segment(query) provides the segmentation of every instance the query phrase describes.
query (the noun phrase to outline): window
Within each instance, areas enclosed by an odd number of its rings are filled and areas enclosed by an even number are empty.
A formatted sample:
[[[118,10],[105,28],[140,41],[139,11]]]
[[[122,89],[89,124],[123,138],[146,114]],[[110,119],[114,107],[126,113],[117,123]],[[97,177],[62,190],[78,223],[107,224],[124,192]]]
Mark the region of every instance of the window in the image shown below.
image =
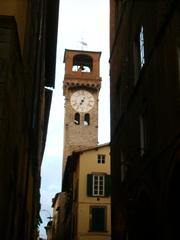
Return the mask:
[[[98,156],[97,162],[100,164],[104,164],[105,162],[105,155],[99,154],[98,154],[97,158]]]
[[[104,190],[105,180],[105,176],[103,175],[93,175],[93,196],[104,196],[104,192],[105,188]]]
[[[118,24],[119,17],[118,19],[118,17],[120,14],[119,15],[120,11],[120,7],[119,9],[120,5],[120,1],[119,0],[115,0],[115,18]]]
[[[140,155],[142,156],[144,154],[145,150],[145,127],[144,122],[144,118],[142,115],[139,117],[139,121],[140,133]]]
[[[73,62],[72,71],[79,72],[91,72],[93,67],[93,61],[92,57],[89,56],[84,54],[77,54],[79,55],[75,55],[73,58]]]
[[[179,78],[179,86],[178,86],[180,90],[180,48],[178,45],[177,50],[178,64],[178,72],[179,76],[178,74]]]
[[[139,77],[139,73],[145,62],[145,58],[144,43],[144,29],[142,25],[140,29],[141,30],[139,30],[136,38],[134,42],[133,52],[134,58],[134,70],[135,84],[136,84]]]
[[[110,175],[105,174],[101,173],[96,173],[98,174],[88,174],[87,177],[87,195],[93,197],[106,197],[110,196]]]
[[[74,123],[77,125],[81,124],[80,123],[80,114],[79,113],[75,113],[74,118]]]
[[[140,65],[142,69],[142,65],[143,66],[145,62],[144,51],[144,30],[142,25],[141,28],[139,35],[140,50]]]
[[[99,232],[107,231],[106,230],[106,207],[95,206],[91,206],[90,209],[90,231]]]
[[[89,114],[85,114],[84,117],[84,126],[86,126],[90,125],[90,115]]]
[[[121,154],[121,182],[123,182],[125,177],[126,172],[126,168],[124,159],[124,155],[122,151]]]

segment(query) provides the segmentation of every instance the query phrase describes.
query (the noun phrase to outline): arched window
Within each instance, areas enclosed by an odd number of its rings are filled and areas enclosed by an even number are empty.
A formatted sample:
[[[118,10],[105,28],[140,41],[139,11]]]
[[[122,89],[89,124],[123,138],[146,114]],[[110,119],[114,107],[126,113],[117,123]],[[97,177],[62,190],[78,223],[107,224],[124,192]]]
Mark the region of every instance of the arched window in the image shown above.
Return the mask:
[[[88,72],[91,72],[92,71],[93,63],[93,59],[89,56],[85,54],[77,54],[79,55],[75,55],[73,58],[73,64],[72,71]]]
[[[74,119],[74,123],[77,125],[81,124],[80,123],[80,114],[79,113],[75,113]]]
[[[90,115],[88,113],[84,115],[84,126],[86,126],[90,125]]]

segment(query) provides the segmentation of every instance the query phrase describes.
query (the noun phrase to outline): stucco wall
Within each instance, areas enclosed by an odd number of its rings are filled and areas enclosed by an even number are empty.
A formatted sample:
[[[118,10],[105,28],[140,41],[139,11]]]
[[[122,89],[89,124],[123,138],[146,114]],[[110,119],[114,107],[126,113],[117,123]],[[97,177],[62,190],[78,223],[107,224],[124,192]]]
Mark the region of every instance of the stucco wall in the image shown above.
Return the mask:
[[[1,3],[0,11],[0,15],[14,16],[16,20],[18,29],[19,36],[21,48],[23,48],[24,40],[25,31],[26,23],[27,3],[27,0],[2,0]]]

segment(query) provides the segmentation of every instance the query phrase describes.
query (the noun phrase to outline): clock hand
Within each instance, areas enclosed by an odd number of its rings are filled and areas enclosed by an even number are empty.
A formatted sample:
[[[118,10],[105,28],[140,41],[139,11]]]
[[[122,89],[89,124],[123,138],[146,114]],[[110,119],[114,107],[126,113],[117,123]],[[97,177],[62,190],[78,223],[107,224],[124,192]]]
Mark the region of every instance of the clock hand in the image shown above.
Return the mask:
[[[82,98],[84,99],[81,99],[81,100],[80,104],[81,106],[84,101],[85,97]]]

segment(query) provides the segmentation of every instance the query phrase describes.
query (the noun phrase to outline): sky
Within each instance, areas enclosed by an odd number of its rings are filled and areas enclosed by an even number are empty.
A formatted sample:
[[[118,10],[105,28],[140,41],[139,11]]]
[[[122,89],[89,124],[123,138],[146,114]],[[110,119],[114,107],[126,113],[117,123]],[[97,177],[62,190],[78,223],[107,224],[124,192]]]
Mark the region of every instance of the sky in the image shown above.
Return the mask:
[[[99,126],[98,137],[99,143],[106,143],[110,141],[110,121],[109,98],[109,0],[60,0],[58,36],[57,47],[56,70],[55,88],[53,91],[53,95],[46,144],[42,165],[41,174],[41,217],[43,222],[40,227],[40,237],[46,238],[46,236],[44,228],[49,220],[48,217],[52,216],[52,211],[51,207],[52,203],[52,199],[56,193],[61,191],[62,175],[61,176],[62,170],[63,148],[64,142],[63,143],[64,134],[63,132],[64,128],[64,102],[63,91],[64,67],[63,58],[65,49],[81,50],[82,46],[80,42],[83,41],[87,43],[87,46],[83,46],[83,50],[94,51],[101,51],[100,68],[100,75],[102,78],[102,83],[99,95]]]

